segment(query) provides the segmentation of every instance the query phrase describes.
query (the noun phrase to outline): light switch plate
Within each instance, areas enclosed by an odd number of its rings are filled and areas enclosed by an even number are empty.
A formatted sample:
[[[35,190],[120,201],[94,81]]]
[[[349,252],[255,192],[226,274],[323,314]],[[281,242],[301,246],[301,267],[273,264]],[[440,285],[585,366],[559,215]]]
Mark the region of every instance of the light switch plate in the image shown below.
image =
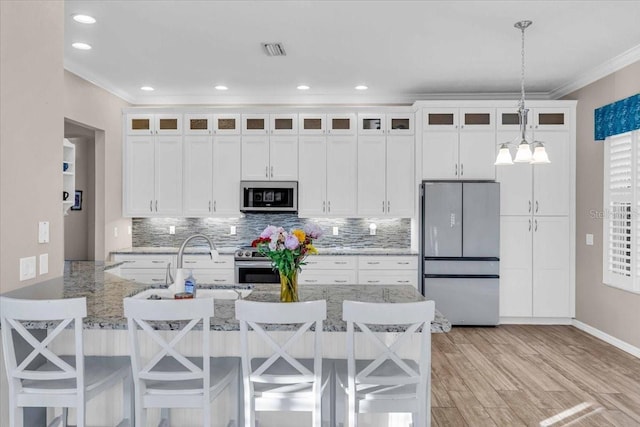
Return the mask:
[[[38,225],[38,243],[49,243],[49,222],[47,221],[40,221]]]
[[[20,258],[20,281],[31,279],[36,277],[36,256]]]
[[[46,252],[45,254],[41,254],[39,257],[39,275],[43,275],[48,273],[48,255]]]
[[[176,230],[175,226],[169,226],[169,234],[171,235],[175,235]]]
[[[594,244],[594,240],[593,242],[594,237],[593,234],[586,234],[586,245],[590,245],[590,246]]]
[[[335,235],[339,235],[339,227],[335,226],[332,229],[332,234]]]
[[[236,227],[235,225],[231,225],[230,228],[230,235],[236,235]]]

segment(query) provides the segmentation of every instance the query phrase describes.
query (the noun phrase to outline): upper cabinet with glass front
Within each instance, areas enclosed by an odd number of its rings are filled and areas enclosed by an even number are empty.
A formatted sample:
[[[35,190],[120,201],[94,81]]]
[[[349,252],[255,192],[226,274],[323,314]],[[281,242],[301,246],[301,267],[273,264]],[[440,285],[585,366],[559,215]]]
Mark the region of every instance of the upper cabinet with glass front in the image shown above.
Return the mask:
[[[298,131],[300,135],[321,135],[326,133],[326,123],[327,119],[325,114],[306,113],[302,113],[298,115],[299,120],[298,127]]]
[[[187,135],[207,135],[211,134],[222,135],[240,135],[240,114],[185,114],[184,120],[185,122],[184,126],[185,128],[184,133]]]
[[[127,114],[127,133],[130,135],[149,135],[153,134],[164,135],[178,135],[182,134],[182,114],[165,114]]]
[[[298,119],[297,114],[283,114],[242,114],[242,135],[266,135],[270,134],[277,135],[297,135],[298,131]]]
[[[351,135],[356,134],[356,114],[345,113],[347,114],[327,114],[327,133],[330,135]]]
[[[541,131],[552,130],[556,131],[561,130],[569,130],[569,117],[570,109],[563,107],[538,107],[536,108],[529,108],[527,119],[527,129],[537,130]],[[517,112],[517,107],[512,108],[498,108],[497,113],[497,117],[498,121],[497,126],[498,130],[519,130],[519,116]]]

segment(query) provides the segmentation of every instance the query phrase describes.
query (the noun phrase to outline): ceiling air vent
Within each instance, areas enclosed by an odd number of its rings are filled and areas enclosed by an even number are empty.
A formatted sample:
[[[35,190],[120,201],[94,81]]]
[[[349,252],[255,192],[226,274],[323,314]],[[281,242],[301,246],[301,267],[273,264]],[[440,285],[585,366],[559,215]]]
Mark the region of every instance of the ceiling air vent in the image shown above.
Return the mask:
[[[263,47],[265,51],[268,56],[286,56],[286,53],[284,48],[282,44],[280,43],[263,43]]]

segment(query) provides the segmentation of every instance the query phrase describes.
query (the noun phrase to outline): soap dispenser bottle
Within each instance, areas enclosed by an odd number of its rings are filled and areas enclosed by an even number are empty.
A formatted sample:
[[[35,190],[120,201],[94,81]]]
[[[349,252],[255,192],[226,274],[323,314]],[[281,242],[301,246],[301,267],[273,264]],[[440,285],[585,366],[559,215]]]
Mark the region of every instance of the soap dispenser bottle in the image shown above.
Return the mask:
[[[196,281],[192,274],[192,271],[189,271],[189,274],[184,283],[185,290],[183,290],[187,293],[191,293],[195,299],[196,293]]]

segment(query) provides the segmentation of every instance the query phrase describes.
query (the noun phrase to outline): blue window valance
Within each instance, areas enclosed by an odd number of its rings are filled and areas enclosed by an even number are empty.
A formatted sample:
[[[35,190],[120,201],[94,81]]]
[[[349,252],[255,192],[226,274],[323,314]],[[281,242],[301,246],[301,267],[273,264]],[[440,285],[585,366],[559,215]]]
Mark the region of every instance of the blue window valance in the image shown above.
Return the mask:
[[[606,137],[640,129],[640,93],[625,99],[606,105],[595,110],[595,140],[604,140]]]

